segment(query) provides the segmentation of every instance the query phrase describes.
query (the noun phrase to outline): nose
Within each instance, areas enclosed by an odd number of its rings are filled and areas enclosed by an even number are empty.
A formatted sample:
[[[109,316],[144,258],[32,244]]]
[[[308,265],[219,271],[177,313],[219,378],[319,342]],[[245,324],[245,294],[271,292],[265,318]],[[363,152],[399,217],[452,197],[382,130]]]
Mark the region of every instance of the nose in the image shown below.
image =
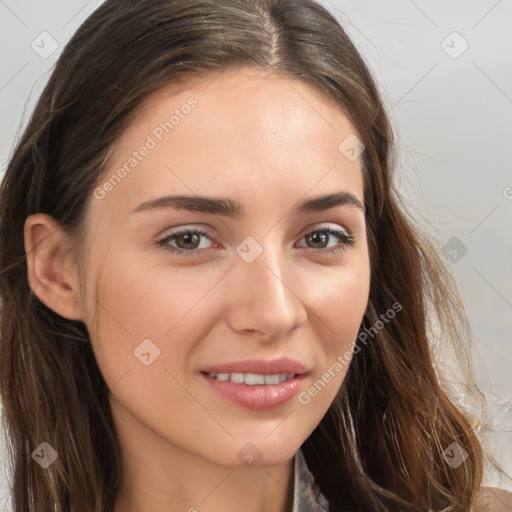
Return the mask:
[[[230,287],[231,296],[228,321],[231,328],[236,332],[255,335],[266,341],[276,341],[285,337],[294,329],[306,322],[307,314],[300,292],[301,284],[293,274],[293,270],[280,249],[265,246],[263,252],[250,264],[241,258],[236,264],[238,268],[234,271]]]

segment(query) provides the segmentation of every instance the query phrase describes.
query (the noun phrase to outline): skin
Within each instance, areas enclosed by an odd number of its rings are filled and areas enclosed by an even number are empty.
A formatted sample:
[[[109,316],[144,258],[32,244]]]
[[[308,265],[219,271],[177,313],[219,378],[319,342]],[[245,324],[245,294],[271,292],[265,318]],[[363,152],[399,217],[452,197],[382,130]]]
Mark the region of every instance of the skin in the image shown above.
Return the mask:
[[[347,365],[306,405],[296,399],[269,411],[251,411],[232,404],[209,389],[198,373],[203,366],[258,357],[272,359],[284,355],[304,363],[309,371],[300,391],[310,388],[341,354],[351,350],[368,302],[370,270],[363,210],[348,204],[300,216],[290,211],[301,200],[342,190],[351,193],[364,204],[360,158],[350,162],[337,148],[341,141],[356,132],[341,108],[305,83],[247,68],[168,85],[146,98],[118,145],[99,185],[103,185],[146,140],[155,128],[193,95],[199,104],[101,200],[91,195],[87,207],[85,242],[79,253],[71,251],[70,242],[51,218],[40,213],[27,218],[25,234],[30,284],[39,298],[60,315],[86,323],[99,366],[111,392],[112,409],[122,448],[123,482],[114,512],[212,511],[281,512],[287,509],[295,453],[324,416],[346,375]],[[138,204],[170,193],[234,198],[244,205],[245,215],[239,219],[169,208],[133,213]],[[201,228],[208,233],[195,245],[180,238],[167,242],[176,249],[198,248],[200,256],[180,256],[153,241],[175,228]],[[350,233],[355,244],[336,255],[326,251],[342,244],[332,235],[325,241],[308,241],[306,235],[325,226]],[[161,354],[147,367],[133,353],[144,339],[151,339]],[[252,263],[247,263],[235,250],[250,235],[264,250]],[[250,441],[261,458],[249,468],[236,455]]]

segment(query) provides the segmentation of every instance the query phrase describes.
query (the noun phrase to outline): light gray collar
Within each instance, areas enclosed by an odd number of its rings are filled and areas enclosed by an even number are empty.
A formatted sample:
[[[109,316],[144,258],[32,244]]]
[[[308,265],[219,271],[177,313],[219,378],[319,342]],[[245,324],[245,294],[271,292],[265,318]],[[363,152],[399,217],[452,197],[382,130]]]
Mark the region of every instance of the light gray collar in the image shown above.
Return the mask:
[[[320,491],[318,487],[315,483],[313,475],[309,470],[304,456],[300,448],[295,457],[294,484],[294,495],[292,508],[291,512],[324,512],[329,511],[329,505],[327,500]]]

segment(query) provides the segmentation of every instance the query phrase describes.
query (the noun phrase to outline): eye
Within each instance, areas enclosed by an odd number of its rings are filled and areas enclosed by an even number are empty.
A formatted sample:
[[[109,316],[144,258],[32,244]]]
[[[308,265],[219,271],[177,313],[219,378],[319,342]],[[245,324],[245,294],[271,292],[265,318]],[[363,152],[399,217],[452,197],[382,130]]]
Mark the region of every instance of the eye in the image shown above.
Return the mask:
[[[207,233],[203,230],[195,228],[193,229],[190,228],[168,234],[163,238],[156,241],[157,245],[161,246],[168,251],[182,255],[189,256],[197,256],[201,251],[197,248],[201,241],[201,237],[210,238]],[[172,241],[177,241],[178,248],[170,244]]]
[[[323,227],[303,235],[303,239],[313,244],[318,244],[322,246],[320,249],[316,248],[312,248],[314,253],[326,254],[337,254],[354,245],[354,238],[344,230],[338,230],[327,227]],[[332,237],[339,242],[327,249],[325,245]]]
[[[206,231],[196,228],[188,228],[177,231],[168,233],[162,238],[155,240],[155,243],[170,252],[186,256],[198,256],[202,252],[212,247],[200,248],[201,238],[211,239]],[[344,230],[338,230],[327,227],[323,227],[303,235],[302,239],[309,243],[322,246],[319,248],[312,247],[312,251],[320,255],[328,255],[340,253],[349,247],[354,245],[354,238]],[[334,246],[329,247],[328,242],[333,239],[336,242]]]

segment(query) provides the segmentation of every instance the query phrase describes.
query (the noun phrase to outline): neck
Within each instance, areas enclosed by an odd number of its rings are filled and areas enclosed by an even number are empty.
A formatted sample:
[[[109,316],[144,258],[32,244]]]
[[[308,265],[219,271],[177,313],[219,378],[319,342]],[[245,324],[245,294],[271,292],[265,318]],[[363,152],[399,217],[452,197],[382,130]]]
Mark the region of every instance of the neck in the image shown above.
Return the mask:
[[[115,502],[114,512],[134,512],[142,510],[146,512],[233,512],[241,510],[245,512],[286,512],[291,510],[294,472],[294,462],[293,458],[280,465],[268,467],[234,468],[219,466],[215,462],[188,451],[184,450],[153,432],[132,417],[129,423],[124,417],[118,432],[122,452],[121,460],[122,470],[121,487]]]

